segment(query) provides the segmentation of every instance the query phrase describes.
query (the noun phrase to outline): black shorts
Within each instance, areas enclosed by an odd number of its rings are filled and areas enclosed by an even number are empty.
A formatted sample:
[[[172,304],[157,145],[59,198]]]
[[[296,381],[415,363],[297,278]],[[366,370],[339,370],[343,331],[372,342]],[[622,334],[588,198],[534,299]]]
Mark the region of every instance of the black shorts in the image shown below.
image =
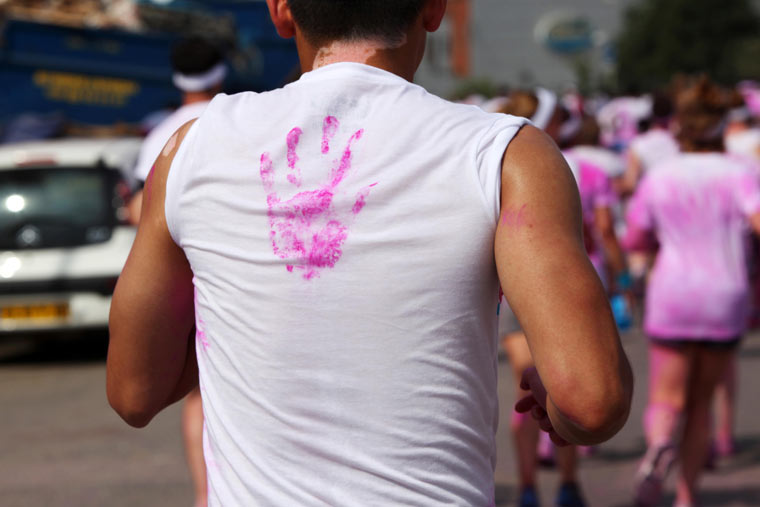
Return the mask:
[[[707,338],[701,339],[688,339],[668,338],[649,336],[650,342],[657,345],[674,348],[684,348],[689,345],[697,345],[701,347],[718,351],[730,351],[735,349],[741,344],[742,336],[739,336],[728,339],[711,339]]]

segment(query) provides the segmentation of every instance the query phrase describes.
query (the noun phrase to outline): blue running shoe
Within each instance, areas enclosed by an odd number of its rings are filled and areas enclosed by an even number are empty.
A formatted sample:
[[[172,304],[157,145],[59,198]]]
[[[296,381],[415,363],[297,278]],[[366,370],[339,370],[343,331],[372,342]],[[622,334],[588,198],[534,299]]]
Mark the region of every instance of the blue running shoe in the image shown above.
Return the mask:
[[[580,490],[577,484],[573,482],[574,483],[564,483],[559,488],[556,500],[556,505],[560,507],[585,507],[585,503],[581,495]]]
[[[519,504],[518,502],[519,507],[539,507],[539,503],[537,493],[533,486],[527,486],[522,488],[520,493]]]

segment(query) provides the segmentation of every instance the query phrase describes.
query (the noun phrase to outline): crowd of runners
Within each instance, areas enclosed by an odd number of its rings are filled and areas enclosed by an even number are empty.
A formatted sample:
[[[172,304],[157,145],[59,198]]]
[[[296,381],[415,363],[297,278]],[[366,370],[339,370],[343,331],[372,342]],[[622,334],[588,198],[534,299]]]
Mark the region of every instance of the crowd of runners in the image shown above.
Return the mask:
[[[130,424],[143,427],[163,408],[189,394],[184,416],[186,441],[198,504],[265,505],[493,505],[496,413],[495,301],[501,283],[498,327],[520,391],[512,420],[522,506],[539,505],[535,487],[538,460],[555,461],[563,479],[555,502],[562,506],[585,505],[576,477],[577,452],[588,452],[617,433],[629,417],[633,378],[615,324],[624,329],[641,313],[650,351],[649,400],[643,423],[648,445],[632,487],[636,505],[657,505],[670,467],[680,460],[676,505],[697,505],[699,473],[713,460],[732,453],[737,347],[753,315],[756,249],[751,233],[760,229],[760,87],[750,82],[724,89],[703,76],[677,79],[667,91],[605,101],[541,89],[517,90],[503,97],[468,99],[490,113],[440,100],[411,83],[424,49],[425,34],[439,28],[446,2],[430,0],[411,2],[368,1],[358,5],[277,0],[267,2],[279,35],[296,38],[303,76],[288,87],[263,94],[216,95],[226,73],[220,55],[196,41],[174,51],[174,82],[183,93],[183,105],[148,141],[139,172],[146,185],[133,210],[142,209],[137,238],[112,304],[107,387],[110,404]]]
[[[529,118],[557,142],[577,181],[583,209],[583,226],[587,252],[610,296],[615,317],[622,330],[643,318],[643,330],[649,340],[649,396],[643,424],[648,446],[632,486],[636,505],[658,505],[664,482],[673,464],[680,461],[676,503],[680,506],[696,505],[700,471],[735,452],[734,416],[737,387],[736,352],[743,333],[758,320],[758,244],[753,233],[760,233],[760,83],[743,82],[733,87],[722,87],[703,77],[676,77],[668,88],[646,95],[605,100],[587,99],[575,93],[560,95],[546,89],[518,90],[497,98],[469,97],[464,101],[485,109]],[[515,412],[510,427],[514,437],[519,477],[521,506],[539,505],[535,486],[538,463],[558,466],[562,482],[556,498],[557,505],[584,505],[576,477],[576,453],[592,453],[594,448],[555,448],[535,420]],[[502,346],[507,353],[517,382],[533,361],[518,321],[503,298],[498,322]]]

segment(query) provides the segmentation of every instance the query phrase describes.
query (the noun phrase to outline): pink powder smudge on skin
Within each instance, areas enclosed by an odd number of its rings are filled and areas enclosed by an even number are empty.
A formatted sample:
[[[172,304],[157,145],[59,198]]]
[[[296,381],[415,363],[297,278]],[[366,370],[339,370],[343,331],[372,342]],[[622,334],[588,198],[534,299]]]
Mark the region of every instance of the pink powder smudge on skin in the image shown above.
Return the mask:
[[[527,204],[525,204],[517,210],[505,210],[503,214],[502,221],[503,224],[512,227],[520,227],[526,224],[525,215]]]
[[[336,133],[339,126],[339,122],[336,117],[331,116],[327,116],[324,120],[323,125],[323,134],[322,139],[321,150],[322,154],[327,154],[330,150],[330,142]]]

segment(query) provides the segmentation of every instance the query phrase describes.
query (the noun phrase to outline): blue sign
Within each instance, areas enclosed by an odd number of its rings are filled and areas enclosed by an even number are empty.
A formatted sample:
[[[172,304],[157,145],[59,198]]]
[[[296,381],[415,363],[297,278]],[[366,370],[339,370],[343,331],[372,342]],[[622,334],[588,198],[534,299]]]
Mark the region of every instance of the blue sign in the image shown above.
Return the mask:
[[[589,20],[582,16],[566,13],[556,12],[545,15],[540,19],[535,28],[535,37],[539,43],[554,52],[562,54],[575,54],[590,50],[594,47],[594,29]]]

